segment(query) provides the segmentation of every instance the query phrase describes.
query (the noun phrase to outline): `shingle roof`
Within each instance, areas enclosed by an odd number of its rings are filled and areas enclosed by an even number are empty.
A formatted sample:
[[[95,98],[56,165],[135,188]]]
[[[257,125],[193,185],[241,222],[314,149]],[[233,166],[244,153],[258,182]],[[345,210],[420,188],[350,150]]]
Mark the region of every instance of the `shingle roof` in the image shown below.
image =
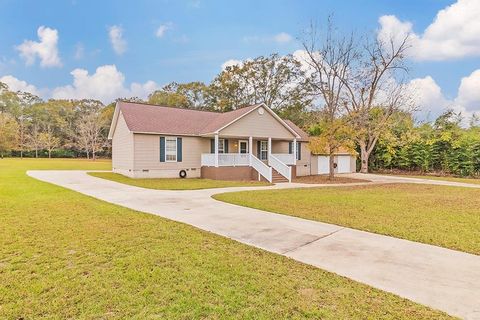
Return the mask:
[[[135,132],[153,133],[179,135],[202,135],[212,133],[223,127],[243,115],[258,107],[260,105],[254,105],[242,108],[229,112],[222,113],[160,106],[138,103],[125,102],[119,101],[117,106],[122,114],[130,131]],[[308,135],[290,121],[286,121],[287,125],[294,131],[303,138],[305,135],[308,140]]]
[[[290,120],[284,120],[288,126],[292,129],[302,138],[299,139],[304,140],[309,140],[309,135],[294,123]]]

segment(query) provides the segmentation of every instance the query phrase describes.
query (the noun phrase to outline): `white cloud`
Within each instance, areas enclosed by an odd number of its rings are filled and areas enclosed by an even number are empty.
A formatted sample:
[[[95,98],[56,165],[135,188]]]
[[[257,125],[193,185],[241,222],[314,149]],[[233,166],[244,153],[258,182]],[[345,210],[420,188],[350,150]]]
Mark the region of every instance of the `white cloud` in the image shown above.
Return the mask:
[[[428,77],[414,79],[409,82],[408,87],[410,93],[413,98],[414,103],[419,109],[417,113],[422,120],[433,120],[445,111],[447,108],[452,106],[452,102],[447,100],[442,92],[440,87],[431,76],[426,76]]]
[[[163,37],[168,30],[172,29],[173,25],[171,22],[167,22],[167,23],[160,25],[156,31],[156,37],[161,38]]]
[[[20,91],[27,92],[31,93],[35,95],[40,95],[40,90],[39,90],[33,85],[27,83],[26,81],[20,80],[11,75],[6,75],[0,78],[0,82],[2,82],[8,85],[10,91]]]
[[[40,60],[40,65],[43,67],[58,67],[62,65],[58,52],[57,43],[58,45],[58,31],[44,26],[40,26],[37,31],[39,42],[30,40],[26,40],[15,48],[20,52],[20,57],[24,58],[27,65],[31,65],[35,63],[37,56]]]
[[[131,97],[136,96],[141,98],[145,98],[153,91],[160,87],[153,81],[148,81],[144,83],[132,83],[129,87],[125,87],[125,76],[118,70],[115,65],[105,65],[97,68],[95,72],[90,75],[86,69],[76,69],[71,72],[73,79],[73,84],[55,88],[52,92],[52,98],[61,99],[82,99],[86,98],[97,99],[105,103],[109,103],[117,98],[126,97]]]
[[[381,26],[378,35],[379,39],[385,40],[391,37],[395,39],[401,39],[410,33],[410,43],[412,47],[409,53],[411,57],[417,60],[439,60],[456,59],[469,56],[479,56],[480,54],[480,15],[480,1],[476,0],[458,0],[457,2],[439,11],[435,19],[425,30],[422,35],[414,32],[412,23],[400,21],[396,16],[390,15],[383,16],[378,19]]]
[[[457,112],[461,112],[464,118],[464,124],[467,124],[470,117],[475,113],[480,115],[480,92],[478,89],[480,86],[480,68],[471,73],[469,76],[462,78],[456,98],[450,99],[445,96],[438,85],[432,77],[428,76],[424,78],[414,79],[409,83],[409,87],[416,103],[420,109],[417,113],[418,118],[422,120],[433,120],[449,108]]]
[[[292,36],[287,33],[283,32],[281,32],[273,37],[273,40],[278,43],[287,43],[293,40]]]
[[[108,32],[110,41],[112,45],[112,47],[116,54],[120,55],[124,53],[126,51],[127,47],[127,43],[125,39],[123,39],[123,31],[122,27],[115,25],[110,27]]]
[[[480,68],[472,73],[467,77],[462,78],[457,97],[455,100],[456,104],[463,106],[464,109],[469,112],[480,112]]]

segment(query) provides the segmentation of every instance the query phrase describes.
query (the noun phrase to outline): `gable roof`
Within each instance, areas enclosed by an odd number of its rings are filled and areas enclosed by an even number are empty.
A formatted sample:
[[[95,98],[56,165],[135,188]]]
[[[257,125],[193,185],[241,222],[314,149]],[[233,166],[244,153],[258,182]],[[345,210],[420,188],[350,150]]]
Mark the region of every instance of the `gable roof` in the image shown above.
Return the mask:
[[[303,130],[290,120],[284,120],[289,127],[290,127],[299,135],[301,140],[305,140],[305,141],[309,140],[309,135]]]
[[[119,101],[116,106],[109,134],[109,140],[113,137],[114,130],[120,113],[123,115],[128,128],[131,132],[140,133],[165,134],[172,135],[187,135],[200,136],[214,133],[236,121],[257,108],[262,106],[270,112],[290,131],[301,138],[302,136],[297,130],[302,130],[295,126],[297,129],[286,123],[268,108],[262,104],[254,105],[223,113],[168,107],[139,103],[135,103]]]

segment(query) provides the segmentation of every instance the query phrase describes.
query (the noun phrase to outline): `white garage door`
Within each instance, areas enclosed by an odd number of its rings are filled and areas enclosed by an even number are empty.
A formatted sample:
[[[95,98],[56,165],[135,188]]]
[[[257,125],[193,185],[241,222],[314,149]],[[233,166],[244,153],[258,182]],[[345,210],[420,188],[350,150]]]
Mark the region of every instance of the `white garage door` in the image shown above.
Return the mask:
[[[329,157],[327,156],[318,156],[318,174],[328,174],[329,172]]]
[[[337,156],[337,172],[340,173],[348,173],[352,172],[351,169],[351,156],[345,155]]]

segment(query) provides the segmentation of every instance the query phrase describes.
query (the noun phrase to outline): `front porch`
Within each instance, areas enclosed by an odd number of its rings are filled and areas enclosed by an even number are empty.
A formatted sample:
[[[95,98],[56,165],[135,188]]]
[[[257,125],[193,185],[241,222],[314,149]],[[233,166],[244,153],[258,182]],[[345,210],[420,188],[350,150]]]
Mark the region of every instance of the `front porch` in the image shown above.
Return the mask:
[[[292,168],[296,165],[297,157],[297,140],[272,139],[271,137],[222,137],[216,134],[211,141],[211,153],[204,153],[201,155],[202,177],[214,179],[254,180],[265,180],[269,182],[291,181],[295,172]]]

